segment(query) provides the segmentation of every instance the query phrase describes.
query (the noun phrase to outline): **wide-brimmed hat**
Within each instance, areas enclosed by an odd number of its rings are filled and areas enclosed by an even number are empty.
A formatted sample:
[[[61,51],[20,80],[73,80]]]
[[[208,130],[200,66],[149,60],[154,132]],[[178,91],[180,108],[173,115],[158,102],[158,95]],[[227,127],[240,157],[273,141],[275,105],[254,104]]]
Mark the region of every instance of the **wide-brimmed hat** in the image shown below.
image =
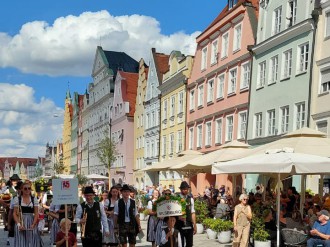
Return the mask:
[[[86,186],[84,189],[84,194],[95,194],[95,193],[92,187],[90,186]]]
[[[181,184],[179,188],[179,189],[183,189],[190,188],[189,184],[185,181],[184,181],[182,182],[181,183]]]
[[[21,180],[17,174],[13,174],[10,178],[10,180]]]
[[[121,191],[131,191],[131,189],[129,185],[125,184],[124,184],[121,189]]]
[[[318,212],[317,213],[318,216],[323,215],[324,215],[329,217],[329,212],[326,210],[322,210]]]

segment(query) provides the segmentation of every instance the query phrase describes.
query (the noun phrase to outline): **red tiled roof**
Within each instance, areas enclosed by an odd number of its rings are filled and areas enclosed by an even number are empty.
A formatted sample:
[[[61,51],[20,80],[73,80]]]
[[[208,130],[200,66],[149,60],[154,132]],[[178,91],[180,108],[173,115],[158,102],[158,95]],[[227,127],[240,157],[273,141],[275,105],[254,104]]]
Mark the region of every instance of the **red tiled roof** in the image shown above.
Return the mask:
[[[121,77],[126,79],[126,94],[123,94],[123,100],[127,102],[129,102],[129,107],[130,107],[129,111],[128,116],[133,117],[134,117],[135,109],[136,98],[137,92],[138,81],[139,75],[138,73],[131,73],[122,71],[118,71],[119,74],[120,72]]]
[[[168,72],[169,66],[169,61],[170,55],[166,55],[162,53],[157,53],[155,48],[152,48],[153,58],[154,56],[155,65],[157,72],[160,84],[161,84],[163,76],[163,75],[167,70]]]
[[[38,159],[36,158],[27,158],[9,157],[0,157],[0,170],[3,172],[6,160],[8,160],[9,166],[15,168],[17,161],[19,162],[19,167],[23,163],[25,167],[36,164]],[[44,158],[40,158],[43,159],[40,161],[44,162]]]

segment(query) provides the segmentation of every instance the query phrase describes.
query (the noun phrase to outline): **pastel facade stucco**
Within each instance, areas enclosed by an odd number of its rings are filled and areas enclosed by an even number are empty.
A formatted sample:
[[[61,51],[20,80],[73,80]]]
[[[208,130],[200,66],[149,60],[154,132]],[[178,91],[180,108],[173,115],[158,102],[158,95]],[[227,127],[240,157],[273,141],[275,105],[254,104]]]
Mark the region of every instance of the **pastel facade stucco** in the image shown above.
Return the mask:
[[[255,31],[254,26],[257,22],[257,5],[255,0],[252,4],[245,5],[245,1],[238,1],[237,5],[229,10],[228,4],[215,20],[197,39],[197,47],[191,77],[188,81],[187,90],[187,110],[186,149],[191,149],[206,153],[216,150],[223,144],[232,140],[245,140],[249,91],[251,62],[251,56],[247,48],[249,45],[253,45],[255,41]],[[191,185],[193,193],[203,193],[206,185],[207,186],[216,184],[217,187],[223,184],[227,187],[232,187],[231,182],[227,175],[220,175],[216,176],[209,174],[199,174],[191,179]]]
[[[62,137],[62,141],[63,145],[62,150],[63,151],[62,155],[62,159],[64,168],[64,174],[70,174],[71,158],[71,136],[72,116],[72,107],[71,96],[69,91],[67,91],[66,96],[65,102],[64,117],[64,123]]]
[[[111,136],[116,145],[117,153],[116,161],[115,161],[110,170],[110,177],[112,186],[119,183],[121,184],[125,183],[129,184],[133,184],[134,151],[134,129],[134,117],[136,94],[137,89],[138,73],[130,73],[118,71],[115,82],[115,90],[113,102],[113,106],[111,109]]]
[[[137,92],[135,109],[134,118],[134,157],[134,169],[133,178],[135,187],[142,190],[145,186],[145,172],[141,171],[141,169],[145,168],[144,155],[144,130],[145,132],[144,125],[144,106],[143,101],[144,103],[147,81],[148,67],[145,63],[144,59],[139,60],[139,75]]]
[[[79,94],[75,91],[73,95],[72,106],[72,117],[71,136],[71,152],[70,171],[72,173],[77,173],[78,152],[78,129],[79,109]]]
[[[86,89],[86,91],[83,98],[83,105],[81,117],[82,125],[81,129],[82,133],[81,132],[82,137],[82,141],[81,143],[82,147],[81,162],[81,174],[84,175],[88,175],[89,173],[89,130],[88,126],[89,126],[88,122],[89,118],[89,95],[87,91]]]
[[[162,84],[158,87],[161,92],[161,112],[160,135],[160,156],[159,160],[160,162],[177,157],[180,152],[184,151],[185,147],[186,123],[186,87],[187,81],[190,76],[192,67],[193,60],[193,56],[186,56],[178,51],[172,51],[169,60],[169,70],[164,74]],[[159,182],[162,184],[163,188],[169,188],[169,185],[173,185],[177,191],[182,179],[182,175],[174,171],[165,171],[159,173]]]

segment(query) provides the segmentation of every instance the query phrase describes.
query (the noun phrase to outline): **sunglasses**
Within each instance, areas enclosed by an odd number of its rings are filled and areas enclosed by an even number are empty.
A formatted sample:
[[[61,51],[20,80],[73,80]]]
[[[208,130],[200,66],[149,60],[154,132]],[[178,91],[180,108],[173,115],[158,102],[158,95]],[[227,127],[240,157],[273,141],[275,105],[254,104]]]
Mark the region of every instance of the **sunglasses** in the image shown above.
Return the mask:
[[[171,195],[171,193],[164,193],[164,195]]]
[[[248,201],[248,199],[243,199],[243,201]]]
[[[27,190],[31,190],[31,188],[29,187],[25,187],[22,189]]]

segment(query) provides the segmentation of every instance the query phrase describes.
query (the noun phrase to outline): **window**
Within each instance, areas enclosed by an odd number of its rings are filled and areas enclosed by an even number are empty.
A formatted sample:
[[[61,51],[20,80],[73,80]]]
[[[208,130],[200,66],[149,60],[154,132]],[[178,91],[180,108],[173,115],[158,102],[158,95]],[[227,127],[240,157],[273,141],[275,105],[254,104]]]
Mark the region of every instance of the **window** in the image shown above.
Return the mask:
[[[201,66],[201,70],[202,70],[206,69],[207,63],[207,47],[204,47],[202,50],[202,55]]]
[[[298,50],[299,54],[299,65],[298,72],[303,72],[307,71],[309,58],[309,45],[308,43],[300,46],[299,46]]]
[[[207,94],[207,102],[213,102],[214,88],[214,79],[212,79],[208,81]]]
[[[237,4],[238,0],[228,0],[228,6],[230,10],[232,8]]]
[[[204,89],[203,85],[200,85],[198,88],[198,106],[203,106],[204,96]]]
[[[303,102],[304,103],[300,103],[296,104],[296,129],[299,129],[305,126],[305,103]]]
[[[150,157],[150,145],[148,141],[146,144],[146,157]]]
[[[262,135],[262,113],[259,113],[255,114],[255,137],[261,137]]]
[[[171,117],[175,115],[175,96],[174,94],[171,98],[171,110],[170,115]]]
[[[280,32],[281,31],[282,11],[282,7],[278,7],[280,8],[275,9],[273,15],[273,34],[276,34]]]
[[[217,62],[218,56],[218,40],[216,40],[212,42],[211,58],[211,64],[213,64]]]
[[[165,135],[161,138],[163,139],[162,142],[162,155],[165,156],[166,154],[166,136]]]
[[[239,130],[238,135],[239,139],[245,139],[246,137],[246,133],[247,117],[247,113],[246,111],[239,114]]]
[[[228,56],[228,48],[229,38],[229,34],[228,32],[226,33],[222,36],[222,48],[221,52],[222,56],[220,57],[224,58]]]
[[[202,146],[202,125],[198,125],[197,128],[197,148],[201,148]]]
[[[291,49],[289,50],[284,52],[283,61],[283,78],[286,79],[284,78],[289,78],[291,76],[292,72],[292,51]]]
[[[163,120],[166,120],[167,118],[167,113],[168,105],[168,101],[169,100],[165,99],[163,105]]]
[[[212,142],[211,144],[212,140],[212,126],[211,122],[207,122],[206,125],[205,141],[205,146],[211,146]]]
[[[171,156],[174,152],[174,135],[172,132],[170,135],[170,148],[169,153]]]
[[[195,90],[191,90],[190,93],[189,100],[190,110],[194,110],[195,108]]]
[[[182,133],[183,133],[181,130],[177,132],[177,151],[178,153],[182,151],[183,149],[183,137]]]
[[[317,127],[317,130],[326,134],[327,136],[328,130],[328,122],[326,121],[320,121],[316,123]]]
[[[229,75],[228,92],[228,94],[232,94],[236,92],[236,88],[237,74],[237,68],[230,70]]]
[[[143,124],[143,115],[142,113],[140,120],[140,125],[142,128]]]
[[[236,51],[241,49],[241,42],[242,30],[242,26],[240,23],[238,26],[237,24],[234,30],[234,46],[233,50]]]
[[[193,130],[194,130],[192,126],[190,129],[189,127],[189,147],[188,145],[189,150],[192,150],[193,148],[194,135]]]
[[[289,0],[288,5],[289,3],[289,11],[287,19],[288,23],[288,27],[290,27],[296,23],[297,11],[297,0]]]
[[[226,141],[232,141],[233,137],[233,116],[228,116],[226,119]]]
[[[182,91],[181,90],[178,94],[179,103],[178,108],[178,113],[182,113],[183,112],[184,102],[183,103],[184,99],[184,92]]]
[[[220,119],[216,119],[216,128],[215,143],[217,144],[221,144],[222,142],[222,118],[218,118]]]
[[[141,106],[142,101],[142,97],[140,92],[138,98],[139,105],[140,104]]]
[[[259,63],[259,74],[258,79],[257,88],[263,87],[265,85],[266,77],[266,61]]]
[[[281,107],[281,133],[284,134],[282,133],[287,133],[289,129],[289,106],[283,106],[285,107]]]
[[[140,118],[138,115],[137,120],[137,128],[139,128]]]
[[[274,109],[267,112],[268,114],[268,136],[271,136],[276,134],[275,125],[275,120],[276,122],[275,115],[275,110]]]
[[[150,127],[150,121],[149,112],[146,116],[146,129]]]
[[[325,29],[325,37],[330,37],[330,11],[326,13]]]
[[[246,62],[248,63],[243,64],[241,68],[241,76],[240,89],[244,89],[249,87],[250,81],[250,62]]]
[[[330,69],[328,69],[326,70],[321,72],[321,88],[320,93],[322,93],[329,92],[330,90]]]
[[[270,80],[269,84],[276,83],[278,79],[278,56],[275,56],[271,58],[270,63],[271,68],[270,69]]]
[[[224,86],[225,74],[222,74],[218,76],[217,89],[217,99],[223,98],[224,96]]]

